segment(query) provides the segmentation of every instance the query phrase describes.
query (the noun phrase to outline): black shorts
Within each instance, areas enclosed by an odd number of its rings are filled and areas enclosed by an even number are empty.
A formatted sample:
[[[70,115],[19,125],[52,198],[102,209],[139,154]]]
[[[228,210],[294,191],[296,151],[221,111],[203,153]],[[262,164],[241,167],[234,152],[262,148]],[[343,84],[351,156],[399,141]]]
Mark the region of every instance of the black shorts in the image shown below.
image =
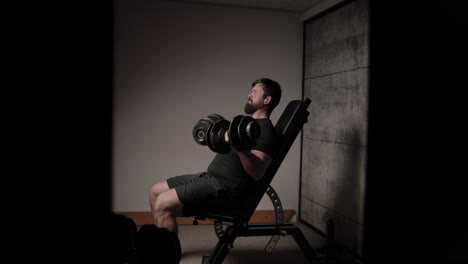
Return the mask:
[[[178,176],[167,179],[168,186],[175,189],[179,199],[184,206],[182,213],[183,216],[189,216],[198,215],[198,212],[208,212],[212,210],[218,210],[222,207],[229,207],[233,202],[237,203],[235,197],[228,195],[229,191],[225,188],[215,179],[204,172],[196,174],[190,174]]]

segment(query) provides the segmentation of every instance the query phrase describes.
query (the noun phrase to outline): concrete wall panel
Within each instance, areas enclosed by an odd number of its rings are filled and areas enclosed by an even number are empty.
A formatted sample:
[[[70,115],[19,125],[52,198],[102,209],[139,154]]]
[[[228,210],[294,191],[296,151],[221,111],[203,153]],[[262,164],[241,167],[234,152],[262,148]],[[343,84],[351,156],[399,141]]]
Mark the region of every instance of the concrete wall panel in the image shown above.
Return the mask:
[[[305,38],[306,42],[305,58],[305,79],[359,68],[368,67],[369,63],[368,31],[368,11],[366,6],[358,1],[345,6],[306,25],[306,34]]]
[[[330,210],[306,198],[301,198],[301,211],[304,212],[301,216],[303,220],[322,230],[326,230],[326,224],[328,219],[332,219],[335,224],[335,239],[339,241],[347,241],[347,245],[349,249],[355,252],[362,253],[363,245],[363,231],[364,225],[342,215]]]
[[[323,206],[339,213],[361,223],[364,221],[364,196],[365,180],[366,156],[367,149],[361,146],[344,144],[335,144],[323,141],[312,140],[304,139],[304,144],[303,159],[308,161],[303,163],[302,172],[303,181],[301,187],[302,197],[309,199]]]
[[[308,122],[304,127],[304,137],[311,139],[317,139],[329,141],[361,145],[367,145],[367,137],[368,85],[368,69],[365,68],[352,71],[310,79],[304,81],[304,95],[312,100],[312,102],[309,108],[311,115]]]

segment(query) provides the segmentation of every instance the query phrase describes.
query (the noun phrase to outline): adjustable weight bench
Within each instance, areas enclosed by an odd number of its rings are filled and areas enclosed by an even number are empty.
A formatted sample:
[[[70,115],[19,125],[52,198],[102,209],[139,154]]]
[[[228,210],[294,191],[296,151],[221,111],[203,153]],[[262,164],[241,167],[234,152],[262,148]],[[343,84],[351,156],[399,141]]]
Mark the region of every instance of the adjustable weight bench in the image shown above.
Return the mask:
[[[298,100],[294,100],[289,103],[279,119],[275,127],[281,141],[278,149],[272,158],[272,160],[264,176],[259,182],[259,187],[256,191],[249,194],[240,204],[234,205],[230,209],[221,208],[207,212],[199,212],[195,217],[194,224],[197,224],[197,220],[201,220],[210,219],[214,220],[215,231],[219,240],[215,248],[210,256],[204,256],[202,260],[202,264],[221,264],[228,253],[237,237],[262,236],[272,236],[265,249],[267,252],[271,252],[278,242],[281,236],[292,235],[306,257],[310,263],[318,262],[319,258],[308,242],[300,229],[296,225],[283,223],[283,212],[281,203],[279,197],[270,185],[272,180],[289,150],[303,126],[307,121],[309,114],[307,109],[311,102],[307,97],[304,101]],[[276,224],[261,224],[249,225],[248,223],[257,206],[265,193],[270,197],[274,206],[276,220]],[[229,224],[224,231],[222,222]]]

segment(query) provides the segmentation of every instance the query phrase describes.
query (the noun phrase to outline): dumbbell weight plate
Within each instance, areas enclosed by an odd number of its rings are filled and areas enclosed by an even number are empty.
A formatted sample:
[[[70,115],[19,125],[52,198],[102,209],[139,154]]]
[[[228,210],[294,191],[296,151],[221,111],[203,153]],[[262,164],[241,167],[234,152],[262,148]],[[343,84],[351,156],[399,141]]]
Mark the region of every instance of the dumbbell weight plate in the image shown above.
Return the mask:
[[[212,123],[215,123],[219,121],[224,120],[224,119],[221,115],[217,114],[211,114],[206,117],[210,119],[214,122]]]
[[[256,139],[260,134],[260,129],[258,124],[255,119],[249,116],[244,116],[241,120],[239,125],[238,126],[238,132],[241,146],[248,149],[252,148],[255,145]]]
[[[241,115],[235,116],[229,127],[228,134],[230,145],[234,147],[235,148],[241,147],[240,142],[241,144],[238,131],[238,127],[243,116]]]
[[[199,120],[195,125],[192,132],[193,137],[195,141],[196,142],[201,145],[206,145],[208,144],[206,139],[207,137],[207,132],[210,126],[219,121],[224,120],[224,119],[221,115],[215,114],[211,114]]]
[[[224,120],[224,119],[221,115],[217,114],[211,114],[207,116],[206,119],[209,120],[210,124],[211,125],[212,125],[220,121]],[[208,143],[208,141],[206,141],[205,145],[209,144]],[[207,136],[208,135],[205,135],[205,141]],[[205,129],[206,133],[208,133],[207,130],[206,131]]]
[[[206,136],[208,130],[210,126],[214,124],[214,121],[210,118],[205,117],[205,118],[200,119],[196,124],[193,129],[192,134],[195,141],[196,142],[201,145],[207,145]]]
[[[247,125],[246,130],[248,137],[255,140],[256,139],[261,135],[261,131],[260,127],[258,123],[255,119],[252,118],[253,122],[249,122]]]
[[[237,128],[239,137],[240,146],[242,146],[242,148],[248,148],[249,144],[248,139],[248,137],[246,133],[246,127],[248,120],[249,116],[243,116]]]
[[[224,154],[229,152],[230,148],[229,144],[225,142],[225,138],[224,136],[230,125],[230,122],[226,120],[222,120],[218,122],[217,122],[212,126],[210,128],[207,135],[208,135],[207,140],[209,148],[213,151],[219,153]]]

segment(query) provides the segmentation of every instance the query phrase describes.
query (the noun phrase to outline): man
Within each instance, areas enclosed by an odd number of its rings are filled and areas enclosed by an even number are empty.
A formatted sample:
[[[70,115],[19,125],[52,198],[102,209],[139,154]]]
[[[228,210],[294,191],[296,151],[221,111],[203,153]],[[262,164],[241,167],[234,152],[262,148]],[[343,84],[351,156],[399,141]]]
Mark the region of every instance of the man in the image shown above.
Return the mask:
[[[231,148],[230,152],[226,154],[217,154],[208,167],[207,172],[174,177],[157,183],[152,186],[149,193],[149,198],[153,220],[156,227],[165,228],[172,232],[177,232],[176,216],[190,216],[209,202],[214,199],[226,201],[226,205],[236,201],[257,182],[263,177],[271,161],[275,148],[276,136],[274,126],[269,118],[272,111],[279,103],[282,91],[280,86],[277,82],[267,78],[262,78],[252,82],[252,88],[244,108],[245,113],[255,118],[261,129],[261,134],[253,148],[248,150]],[[225,139],[229,141],[226,132]]]

